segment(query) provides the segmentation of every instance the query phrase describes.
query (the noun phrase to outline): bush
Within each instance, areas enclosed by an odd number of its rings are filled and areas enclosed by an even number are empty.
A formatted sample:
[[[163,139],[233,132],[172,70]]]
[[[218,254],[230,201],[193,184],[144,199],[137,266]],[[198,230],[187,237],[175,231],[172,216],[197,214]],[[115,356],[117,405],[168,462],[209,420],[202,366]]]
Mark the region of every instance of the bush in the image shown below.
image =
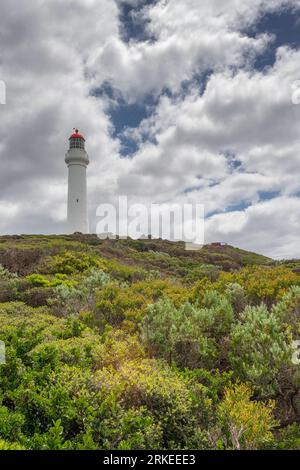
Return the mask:
[[[19,444],[17,443],[10,443],[2,439],[0,439],[0,451],[18,451],[25,450],[25,448]]]
[[[272,312],[278,319],[281,323],[286,325],[291,328],[295,339],[297,339],[300,331],[300,287],[296,286],[292,286],[284,296],[282,300],[273,306]]]
[[[177,282],[170,282],[170,280],[164,279],[157,279],[149,280],[145,281],[142,281],[132,284],[131,288],[133,292],[141,295],[145,297],[149,303],[157,302],[160,298],[167,297],[174,303],[177,308],[187,301],[189,297],[189,290]]]
[[[94,379],[96,387],[105,395],[114,394],[119,402],[126,408],[132,407],[136,408],[145,407],[153,417],[155,422],[161,427],[162,437],[161,448],[178,449],[188,449],[203,448],[205,444],[204,429],[207,425],[211,415],[211,402],[206,396],[205,387],[193,383],[183,379],[162,364],[154,360],[145,359],[140,361],[125,361],[117,370],[104,368],[96,373]]]
[[[229,283],[225,291],[225,293],[229,300],[232,306],[235,313],[239,315],[246,307],[247,305],[247,296],[243,287],[236,283]]]
[[[236,273],[222,273],[218,282],[226,288],[226,285],[231,282],[237,283],[243,287],[246,293],[249,302],[257,305],[263,301],[268,306],[270,306],[277,301],[280,300],[287,291],[292,285],[300,285],[300,276],[289,269],[281,266],[270,268],[256,266],[244,268]]]
[[[200,367],[214,367],[218,362],[219,355],[218,346],[218,341],[229,331],[232,320],[232,310],[227,300],[215,293],[210,293],[205,297],[204,304],[209,308],[198,308],[188,303],[177,309],[169,299],[163,299],[155,304],[149,306],[142,323],[142,334],[148,349],[151,353],[167,360],[171,364],[173,360],[181,367],[199,368]]]
[[[34,287],[36,288],[29,289],[27,290],[23,293],[19,295],[20,300],[24,302],[28,305],[32,307],[36,307],[47,306],[49,302],[49,299],[53,297],[54,295],[54,291],[52,288],[38,287]]]
[[[271,449],[284,450],[300,450],[300,427],[298,423],[294,423],[281,430],[278,433],[276,442],[274,442],[269,446]]]
[[[91,311],[95,308],[96,302],[96,291],[97,289],[105,286],[110,283],[110,276],[102,270],[97,268],[93,268],[85,273],[84,277],[80,278],[75,282],[63,280],[53,291],[53,295],[49,299],[49,304],[53,313],[59,316],[78,315],[82,312]]]
[[[139,318],[141,313],[141,309],[145,306],[146,302],[145,298],[141,295],[133,293],[128,287],[120,287],[114,284],[112,284],[97,292],[97,296],[95,316],[98,323],[104,325],[108,323],[114,326],[118,326],[126,319]]]
[[[148,278],[148,273],[144,269],[135,267],[136,266],[130,266],[121,264],[115,260],[110,260],[107,265],[107,269],[112,278],[119,281],[128,282],[134,282]]]
[[[218,421],[222,434],[221,441],[226,449],[243,450],[241,449],[254,450],[260,448],[273,441],[272,429],[276,424],[272,414],[275,404],[274,402],[270,401],[266,403],[251,401],[252,391],[248,386],[243,384],[237,384],[225,389],[224,397],[218,407]]]
[[[50,271],[55,274],[58,273],[63,274],[70,275],[78,273],[82,273],[92,268],[106,269],[106,262],[102,259],[95,255],[83,252],[75,252],[67,251],[61,255],[57,255],[52,258],[50,262]]]
[[[16,279],[18,278],[17,274],[11,272],[5,268],[0,264],[0,279]]]
[[[97,368],[112,367],[117,370],[124,362],[137,360],[145,358],[145,352],[141,344],[137,335],[128,334],[122,330],[115,330],[115,329],[108,332],[105,338],[105,342],[103,343],[95,349],[94,354]]]
[[[273,313],[268,312],[266,306],[262,305],[258,307],[247,307],[241,315],[241,321],[234,327],[230,336],[230,352],[229,357],[231,365],[237,377],[250,382],[257,393],[261,396],[266,396],[275,394],[279,389],[279,382],[280,372],[286,365],[291,363],[292,352],[291,351],[291,338],[286,330]]]

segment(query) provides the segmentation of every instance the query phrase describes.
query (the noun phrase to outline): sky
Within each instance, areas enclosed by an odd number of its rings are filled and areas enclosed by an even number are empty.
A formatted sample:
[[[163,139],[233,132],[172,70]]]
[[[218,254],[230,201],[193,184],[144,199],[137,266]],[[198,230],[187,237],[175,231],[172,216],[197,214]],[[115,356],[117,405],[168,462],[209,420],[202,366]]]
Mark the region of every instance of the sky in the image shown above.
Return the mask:
[[[91,231],[96,231],[96,207],[102,203],[114,203],[119,195],[128,195],[133,202],[152,203],[202,203],[205,209],[205,242],[221,241],[276,258],[300,258],[300,103],[300,33],[300,0],[134,0],[1,0],[0,21],[0,79],[6,83],[6,105],[0,104],[0,234],[29,233],[65,233],[67,189],[67,170],[64,159],[72,129],[77,126],[86,137],[90,163],[88,170],[88,191]]]

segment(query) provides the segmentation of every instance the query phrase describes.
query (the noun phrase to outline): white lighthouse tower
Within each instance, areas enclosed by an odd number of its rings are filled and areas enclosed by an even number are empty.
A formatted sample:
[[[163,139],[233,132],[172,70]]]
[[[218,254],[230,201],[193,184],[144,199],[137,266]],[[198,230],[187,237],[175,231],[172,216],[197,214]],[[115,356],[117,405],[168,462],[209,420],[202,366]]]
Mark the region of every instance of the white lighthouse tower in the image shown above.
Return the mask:
[[[77,232],[88,233],[89,229],[87,207],[87,193],[86,170],[89,163],[88,153],[85,150],[85,138],[79,133],[78,129],[74,129],[75,132],[69,137],[69,149],[66,154],[65,161],[68,167],[68,211],[67,215],[68,225],[68,232],[71,233]]]

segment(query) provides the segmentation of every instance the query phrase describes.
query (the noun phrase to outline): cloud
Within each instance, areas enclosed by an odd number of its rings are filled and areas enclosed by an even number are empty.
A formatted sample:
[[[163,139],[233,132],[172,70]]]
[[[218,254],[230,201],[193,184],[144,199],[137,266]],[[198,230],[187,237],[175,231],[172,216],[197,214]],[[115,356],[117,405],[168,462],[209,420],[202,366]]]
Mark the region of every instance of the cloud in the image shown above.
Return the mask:
[[[151,40],[141,42],[133,41],[128,44],[124,43],[120,37],[111,37],[104,45],[92,67],[97,82],[109,81],[124,94],[125,98],[131,101],[139,100],[149,93],[159,94],[164,88],[168,88],[174,92],[178,92],[183,81],[189,80],[196,74],[209,70],[223,70],[227,67],[242,67],[250,63],[258,55],[263,53],[273,39],[272,35],[258,33],[255,37],[246,35],[245,30],[266,13],[275,11],[279,12],[287,8],[300,8],[299,0],[236,0],[201,0],[185,0],[180,3],[176,0],[160,1],[145,6],[137,15],[145,21],[145,27]],[[142,5],[144,2],[124,2],[130,3]]]
[[[173,186],[169,184],[169,191],[177,192],[195,184],[197,180],[207,180],[214,183],[223,180],[220,190],[227,186],[232,197],[235,192],[235,181],[245,180],[242,184],[245,195],[255,185],[257,190],[293,191],[295,187],[300,151],[299,128],[300,108],[291,104],[291,85],[300,73],[300,52],[282,48],[278,52],[276,64],[266,72],[243,71],[233,74],[228,72],[216,73],[210,78],[205,91],[202,95],[196,90],[183,99],[176,100],[166,97],[161,98],[155,114],[142,122],[139,132],[156,139],[154,144],[147,142],[141,146],[131,165],[131,174],[139,174],[142,180],[144,175],[173,178]],[[228,150],[242,164],[232,177]],[[236,201],[244,196],[238,192]],[[211,192],[216,191],[214,187]]]
[[[278,48],[274,66],[262,71],[254,69],[255,59],[273,44],[273,36],[262,30],[250,35],[247,31],[267,12],[279,12],[300,7],[299,0],[230,0],[226,2],[219,0],[162,0],[155,2],[132,0],[72,0],[59,1],[29,0],[25,2],[2,0],[0,26],[0,78],[7,84],[7,104],[0,106],[1,123],[0,132],[0,202],[1,232],[63,232],[66,211],[67,171],[64,160],[68,136],[74,126],[78,126],[87,136],[87,145],[91,163],[88,170],[89,202],[92,229],[96,229],[95,210],[98,203],[114,201],[119,194],[128,194],[134,202],[182,202],[190,200],[204,203],[208,219],[208,235],[212,239],[232,236],[232,241],[258,251],[267,250],[270,255],[294,256],[297,252],[296,239],[298,227],[293,221],[298,211],[298,173],[300,153],[299,128],[300,106],[291,105],[291,84],[300,77],[299,50],[288,45]],[[111,101],[107,95],[96,96],[93,92],[108,83],[112,88],[115,107],[121,102],[143,104],[149,93],[153,101],[152,112],[136,129],[125,129],[124,133],[135,141],[137,152],[129,158],[121,158],[121,142],[114,132],[114,122],[107,113]],[[133,8],[132,15],[145,31],[144,37],[123,41],[121,3]],[[276,224],[275,205],[279,207],[284,221],[284,210],[292,201],[294,217],[287,218],[285,236],[277,228],[266,245],[255,234],[255,223],[259,228],[258,233],[270,234]],[[261,201],[263,193],[280,195],[268,202]],[[269,211],[267,217],[259,216],[263,210]]]
[[[218,16],[218,7],[213,15],[207,1],[199,6],[199,1],[171,2],[159,2],[154,6],[145,7],[143,11],[144,18],[148,19],[147,27],[149,32],[155,39],[151,41],[125,43],[118,37],[112,37],[105,44],[92,68],[95,74],[96,82],[110,81],[113,85],[121,91],[128,100],[135,101],[150,93],[158,94],[166,87],[175,92],[179,90],[183,81],[188,80],[196,73],[200,73],[209,69],[221,69],[227,66],[242,66],[250,57],[262,52],[266,47],[270,38],[266,35],[262,35],[256,38],[249,37],[229,27],[225,14]]]
[[[291,257],[291,253],[295,257],[300,257],[299,240],[300,221],[299,217],[300,207],[300,202],[299,198],[291,198],[281,197],[265,202],[255,204],[242,212],[231,212],[213,216],[206,223],[206,240],[221,240],[252,251],[254,246],[257,251],[274,258],[282,259]]]
[[[118,11],[116,5],[108,0],[102,2],[81,0],[60,2],[56,0],[45,2],[36,0],[22,3],[13,0],[1,2],[0,38],[1,49],[0,75],[7,85],[7,105],[1,106],[0,153],[1,164],[4,169],[0,175],[1,199],[8,199],[20,207],[20,212],[25,213],[24,204],[41,208],[35,214],[37,228],[48,231],[47,215],[53,213],[53,219],[59,221],[61,217],[62,206],[66,209],[66,170],[64,159],[68,136],[75,125],[80,127],[89,137],[89,150],[93,156],[91,168],[93,172],[100,172],[103,167],[109,167],[118,157],[118,142],[114,142],[110,136],[110,122],[104,110],[104,103],[90,95],[91,86],[87,74],[87,64],[93,54],[93,50],[101,47],[107,36],[118,34]],[[24,225],[12,224],[9,230],[16,228],[26,231],[31,230],[28,221],[24,220]],[[57,191],[51,192],[52,185],[57,186]],[[55,224],[50,225],[54,230]]]

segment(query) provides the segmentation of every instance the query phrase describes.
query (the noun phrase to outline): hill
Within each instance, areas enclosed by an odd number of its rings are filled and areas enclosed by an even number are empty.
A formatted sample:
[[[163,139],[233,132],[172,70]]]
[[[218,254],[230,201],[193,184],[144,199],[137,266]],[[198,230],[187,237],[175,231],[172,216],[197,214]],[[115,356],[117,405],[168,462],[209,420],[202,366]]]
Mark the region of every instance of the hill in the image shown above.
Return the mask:
[[[134,449],[300,449],[300,378],[297,352],[293,343],[300,336],[300,288],[299,261],[276,262],[266,257],[226,245],[208,245],[197,251],[187,251],[184,244],[158,240],[100,240],[95,235],[1,236],[0,244],[0,449]]]
[[[222,246],[206,245],[198,251],[190,251],[185,249],[185,244],[181,242],[172,242],[165,240],[101,240],[95,235],[74,234],[62,236],[31,236],[27,235],[13,236],[0,236],[0,263],[10,271],[27,274],[37,267],[46,256],[57,254],[66,250],[71,250],[94,253],[109,259],[118,259],[122,264],[142,266],[146,269],[158,269],[167,275],[178,275],[183,277],[194,270],[210,265],[216,266],[225,271],[235,270],[248,265],[270,265],[272,260],[264,256],[227,245]]]

